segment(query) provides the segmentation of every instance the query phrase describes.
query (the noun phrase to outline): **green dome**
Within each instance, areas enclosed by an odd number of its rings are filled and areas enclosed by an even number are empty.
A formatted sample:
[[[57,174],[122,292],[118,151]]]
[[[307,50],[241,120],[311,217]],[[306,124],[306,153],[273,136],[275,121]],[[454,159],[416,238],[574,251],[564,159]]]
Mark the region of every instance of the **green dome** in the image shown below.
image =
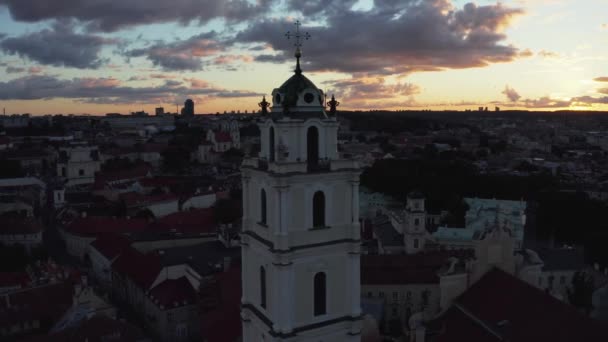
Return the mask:
[[[315,95],[319,94],[319,91],[312,81],[300,73],[301,74],[296,73],[280,86],[278,89],[280,93],[284,94],[283,105],[290,107],[296,106],[298,99],[298,94],[300,94],[306,89],[312,89],[316,91]]]

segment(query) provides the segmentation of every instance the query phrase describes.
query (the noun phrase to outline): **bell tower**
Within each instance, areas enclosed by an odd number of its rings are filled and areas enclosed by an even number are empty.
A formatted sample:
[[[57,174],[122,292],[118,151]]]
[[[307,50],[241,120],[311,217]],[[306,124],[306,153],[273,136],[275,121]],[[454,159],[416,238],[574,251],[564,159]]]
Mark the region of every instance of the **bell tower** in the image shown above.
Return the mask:
[[[245,159],[242,166],[243,198],[242,267],[242,300],[243,340],[247,342],[268,341],[301,341],[322,342],[360,341],[361,325],[360,292],[360,234],[358,218],[359,168],[356,161],[340,159],[337,149],[337,136],[338,124],[335,115],[327,115],[324,106],[324,94],[302,72],[299,62],[301,55],[301,39],[310,37],[300,33],[298,21],[295,34],[287,33],[288,38],[295,37],[297,62],[294,75],[272,92],[272,109],[268,110],[266,100],[258,123],[261,131],[261,150],[258,158]]]
[[[403,232],[404,234],[404,240],[405,252],[408,254],[414,254],[424,250],[425,241],[428,234],[426,226],[425,197],[420,193],[416,191],[409,193],[407,197]]]

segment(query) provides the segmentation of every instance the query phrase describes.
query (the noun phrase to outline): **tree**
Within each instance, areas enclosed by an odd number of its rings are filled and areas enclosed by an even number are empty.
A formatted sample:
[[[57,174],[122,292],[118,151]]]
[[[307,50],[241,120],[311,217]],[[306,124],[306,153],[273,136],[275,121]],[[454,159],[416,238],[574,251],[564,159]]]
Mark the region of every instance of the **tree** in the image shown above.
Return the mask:
[[[572,305],[584,311],[588,316],[593,308],[592,301],[592,297],[594,290],[594,278],[583,271],[575,273],[572,279],[572,283],[571,287],[567,289],[568,295],[568,299],[571,305]]]

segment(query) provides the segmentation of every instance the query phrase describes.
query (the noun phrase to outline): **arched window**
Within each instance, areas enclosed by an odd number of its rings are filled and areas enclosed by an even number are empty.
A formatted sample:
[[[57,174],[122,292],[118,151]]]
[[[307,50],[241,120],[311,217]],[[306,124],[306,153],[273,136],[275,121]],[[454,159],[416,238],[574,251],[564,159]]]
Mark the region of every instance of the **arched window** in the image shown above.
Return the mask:
[[[262,308],[266,308],[266,274],[264,266],[260,266],[260,305]]]
[[[324,315],[327,312],[326,307],[326,275],[324,272],[320,272],[314,275],[314,316]]]
[[[263,225],[267,223],[267,208],[266,193],[264,189],[261,190],[260,201],[260,206],[261,210],[260,215],[260,221]]]
[[[269,134],[269,161],[274,161],[275,159],[275,139],[274,128],[272,127],[270,127]]]
[[[317,127],[311,126],[307,132],[307,161],[309,168],[314,168],[318,166],[319,158],[319,133]]]
[[[313,197],[313,227],[325,227],[325,197],[323,191],[316,191]]]

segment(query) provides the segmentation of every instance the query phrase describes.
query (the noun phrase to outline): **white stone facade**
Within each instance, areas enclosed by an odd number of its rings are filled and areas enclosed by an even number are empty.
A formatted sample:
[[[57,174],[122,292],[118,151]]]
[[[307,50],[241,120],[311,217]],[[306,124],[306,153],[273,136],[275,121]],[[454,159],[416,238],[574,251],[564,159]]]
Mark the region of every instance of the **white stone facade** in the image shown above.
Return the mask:
[[[261,132],[261,158],[245,160],[242,169],[243,183],[242,284],[243,292],[242,297],[243,341],[336,341],[361,341],[360,281],[359,178],[360,171],[356,162],[338,159],[337,136],[338,123],[334,117],[328,117],[314,96],[312,105],[301,100],[291,109],[291,113],[280,117],[264,117],[259,124]],[[321,91],[309,87],[302,90],[301,99]],[[297,73],[289,82],[311,82]],[[277,89],[272,94],[280,94],[282,90]]]
[[[66,186],[70,186],[95,183],[94,182],[95,173],[99,171],[101,164],[97,147],[91,146],[77,146],[73,147],[60,149],[60,159],[57,164],[57,175],[67,180]]]

